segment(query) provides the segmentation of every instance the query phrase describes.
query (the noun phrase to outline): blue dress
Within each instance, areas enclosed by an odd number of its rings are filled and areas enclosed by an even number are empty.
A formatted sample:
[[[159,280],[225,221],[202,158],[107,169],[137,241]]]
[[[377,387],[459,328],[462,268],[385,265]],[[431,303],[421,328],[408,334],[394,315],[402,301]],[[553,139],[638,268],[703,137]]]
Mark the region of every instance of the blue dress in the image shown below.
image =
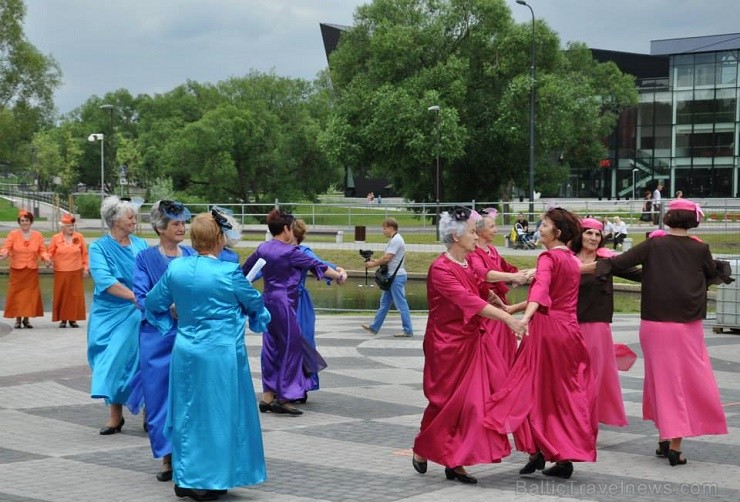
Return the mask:
[[[234,251],[228,248],[224,248],[220,254],[219,253],[218,259],[225,261],[236,263],[239,264],[239,255]]]
[[[146,241],[131,235],[129,246],[122,246],[108,234],[92,243],[89,248],[90,272],[94,282],[93,303],[88,324],[87,336],[88,346],[88,362],[91,369],[91,397],[104,399],[107,404],[125,404],[132,413],[138,413],[143,402],[143,396],[139,366],[139,348],[138,337],[141,314],[137,307],[129,301],[109,294],[106,290],[116,283],[120,283],[133,290],[133,281],[135,256],[148,247]]]
[[[320,280],[328,267],[324,263],[305,254],[296,246],[273,239],[261,244],[247,259],[242,268],[244,275],[248,272],[260,257],[267,261],[262,270],[265,283],[263,292],[265,304],[271,315],[272,321],[264,332],[261,359],[263,392],[274,392],[280,401],[291,401],[304,398],[312,385],[311,374],[316,371],[314,362],[305,357],[306,351],[297,317],[298,294],[302,271],[311,270]]]
[[[167,410],[170,358],[175,338],[176,324],[164,335],[143,318],[140,325],[139,340],[140,366],[146,410],[147,429],[153,456],[159,458],[171,453],[171,444],[163,433]],[[164,256],[156,245],[137,254],[134,276],[134,292],[143,315],[145,297],[168,268],[168,264],[177,257]],[[194,250],[187,246],[179,245],[183,257],[195,254]]]
[[[306,281],[309,269],[302,269],[298,292],[297,316],[301,334],[304,339],[312,349],[316,350],[315,331],[315,313],[312,301],[308,290],[306,287]],[[333,269],[338,267],[334,264],[323,260],[308,247],[300,244],[298,248],[306,255],[322,262]],[[319,390],[319,378],[318,371],[310,374],[311,384],[307,390]],[[327,277],[327,284],[331,282]]]
[[[180,487],[217,490],[266,481],[266,471],[260,425],[244,340],[247,317],[253,331],[263,331],[270,318],[259,292],[252,287],[235,264],[204,256],[190,256],[173,261],[162,277],[147,295],[145,301],[147,320],[164,333],[172,329],[173,321],[169,314],[170,304],[175,303],[178,315],[177,332],[171,356],[168,410],[164,432],[172,444],[173,481]]]

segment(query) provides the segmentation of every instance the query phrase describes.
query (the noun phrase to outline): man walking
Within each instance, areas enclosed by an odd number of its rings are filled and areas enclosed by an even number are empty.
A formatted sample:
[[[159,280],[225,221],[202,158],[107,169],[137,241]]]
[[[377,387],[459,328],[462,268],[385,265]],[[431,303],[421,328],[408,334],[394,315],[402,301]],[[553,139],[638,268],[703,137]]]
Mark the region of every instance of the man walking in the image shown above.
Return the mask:
[[[413,333],[409,308],[406,298],[405,287],[407,280],[407,273],[403,266],[403,261],[405,257],[405,243],[402,237],[398,232],[398,222],[393,218],[387,218],[382,225],[383,234],[389,239],[382,257],[375,260],[369,260],[365,262],[366,268],[372,268],[384,265],[388,266],[388,276],[395,275],[390,289],[383,291],[380,300],[380,305],[372,324],[361,324],[362,328],[374,335],[379,331],[392,304],[395,305],[401,316],[403,331],[396,333],[394,337],[412,337]]]
[[[652,207],[654,214],[654,224],[659,224],[660,212],[661,202],[662,196],[661,192],[664,186],[662,181],[658,181],[657,188],[653,191],[652,198]]]

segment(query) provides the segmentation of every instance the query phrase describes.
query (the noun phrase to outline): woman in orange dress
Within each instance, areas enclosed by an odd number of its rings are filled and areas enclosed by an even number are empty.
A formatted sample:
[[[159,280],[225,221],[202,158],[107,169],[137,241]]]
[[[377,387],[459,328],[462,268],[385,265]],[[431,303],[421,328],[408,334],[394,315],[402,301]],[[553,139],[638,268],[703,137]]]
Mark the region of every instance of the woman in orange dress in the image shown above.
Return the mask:
[[[52,236],[48,251],[53,263],[54,273],[54,288],[52,318],[53,322],[61,321],[59,327],[66,328],[68,323],[71,328],[79,327],[76,321],[85,319],[86,315],[83,278],[89,276],[88,250],[83,235],[75,231],[74,226],[76,219],[71,215],[65,215],[60,219],[61,231]]]
[[[33,328],[28,317],[43,317],[43,304],[40,291],[38,272],[38,259],[41,258],[48,266],[51,262],[41,233],[30,229],[35,217],[29,212],[23,209],[19,211],[17,221],[20,228],[9,233],[0,254],[0,260],[10,256],[10,265],[9,282],[4,312],[4,317],[9,318],[16,317],[15,328]]]

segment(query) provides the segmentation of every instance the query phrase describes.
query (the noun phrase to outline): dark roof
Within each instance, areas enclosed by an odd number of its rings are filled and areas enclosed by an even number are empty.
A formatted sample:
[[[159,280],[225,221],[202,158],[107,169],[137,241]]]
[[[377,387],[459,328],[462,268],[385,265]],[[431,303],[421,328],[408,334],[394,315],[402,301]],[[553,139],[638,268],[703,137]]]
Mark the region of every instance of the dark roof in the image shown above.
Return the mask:
[[[651,41],[651,49],[650,51],[652,55],[669,55],[702,52],[710,52],[740,49],[740,33],[728,34],[658,40]]]
[[[320,28],[328,63],[330,54],[337,48],[341,32],[350,28],[349,26],[326,23],[320,23]]]
[[[669,75],[669,57],[607,50],[597,49],[590,49],[594,59],[601,63],[610,61],[615,63],[622,72],[632,75],[639,79],[666,77]]]

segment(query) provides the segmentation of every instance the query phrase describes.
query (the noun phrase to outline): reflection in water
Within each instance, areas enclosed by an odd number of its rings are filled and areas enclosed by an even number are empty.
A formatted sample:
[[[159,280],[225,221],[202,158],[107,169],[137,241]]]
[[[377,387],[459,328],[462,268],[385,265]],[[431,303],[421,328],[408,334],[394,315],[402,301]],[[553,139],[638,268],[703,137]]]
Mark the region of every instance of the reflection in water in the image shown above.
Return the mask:
[[[364,277],[350,278],[344,286],[339,287],[335,285],[327,286],[324,281],[317,281],[310,278],[307,282],[315,308],[319,310],[331,310],[374,311],[378,308],[381,291],[370,278],[366,287]],[[412,311],[427,311],[426,290],[426,280],[409,280],[406,285],[407,300]],[[41,274],[41,291],[45,310],[50,311],[52,306],[53,284],[53,276],[49,274]],[[523,301],[526,297],[527,287],[513,288],[508,295],[510,301],[514,302]],[[93,283],[91,278],[86,278],[84,282],[86,291],[86,305],[89,312],[92,300]],[[3,274],[0,278],[0,295],[4,295],[7,288],[8,276]],[[261,290],[263,285],[259,280],[255,286]]]

